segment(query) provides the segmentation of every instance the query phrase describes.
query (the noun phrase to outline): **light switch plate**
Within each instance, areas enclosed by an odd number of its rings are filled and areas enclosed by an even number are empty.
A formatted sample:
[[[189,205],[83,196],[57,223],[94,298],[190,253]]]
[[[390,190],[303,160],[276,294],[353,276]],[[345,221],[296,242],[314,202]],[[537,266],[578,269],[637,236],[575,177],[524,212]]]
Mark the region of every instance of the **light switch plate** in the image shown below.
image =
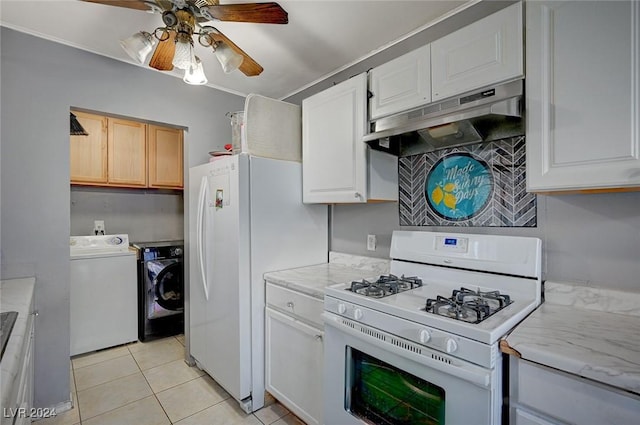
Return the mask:
[[[371,251],[375,251],[376,249],[376,245],[377,241],[376,239],[376,235],[369,234],[367,237],[367,250]]]

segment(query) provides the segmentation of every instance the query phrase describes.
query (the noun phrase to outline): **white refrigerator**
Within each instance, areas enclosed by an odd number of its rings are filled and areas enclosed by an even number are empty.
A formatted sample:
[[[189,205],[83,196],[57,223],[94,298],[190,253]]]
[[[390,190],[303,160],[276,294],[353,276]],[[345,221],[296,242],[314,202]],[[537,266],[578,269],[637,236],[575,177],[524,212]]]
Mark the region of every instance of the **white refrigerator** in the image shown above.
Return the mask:
[[[190,355],[200,367],[237,400],[245,411],[252,412],[264,406],[265,379],[264,362],[265,272],[327,262],[328,253],[328,206],[302,204],[302,176],[300,163],[252,156],[243,153],[219,158],[209,163],[191,168],[189,172],[189,298],[188,302]]]

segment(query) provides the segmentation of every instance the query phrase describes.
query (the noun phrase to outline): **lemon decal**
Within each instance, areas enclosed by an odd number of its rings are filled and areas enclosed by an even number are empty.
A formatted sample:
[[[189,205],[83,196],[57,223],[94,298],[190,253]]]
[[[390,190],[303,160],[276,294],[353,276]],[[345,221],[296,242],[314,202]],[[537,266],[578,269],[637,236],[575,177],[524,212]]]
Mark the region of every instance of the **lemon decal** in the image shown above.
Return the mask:
[[[440,186],[438,186],[432,191],[431,198],[435,204],[440,204],[442,201],[444,196],[444,192]]]
[[[447,220],[454,221],[466,220],[478,214],[485,209],[492,197],[493,191],[493,178],[490,166],[485,162],[469,153],[458,152],[445,156],[438,160],[428,172],[425,184],[425,194],[430,211]]]
[[[444,198],[444,205],[453,210],[455,210],[457,201],[456,196],[450,193],[445,193]]]

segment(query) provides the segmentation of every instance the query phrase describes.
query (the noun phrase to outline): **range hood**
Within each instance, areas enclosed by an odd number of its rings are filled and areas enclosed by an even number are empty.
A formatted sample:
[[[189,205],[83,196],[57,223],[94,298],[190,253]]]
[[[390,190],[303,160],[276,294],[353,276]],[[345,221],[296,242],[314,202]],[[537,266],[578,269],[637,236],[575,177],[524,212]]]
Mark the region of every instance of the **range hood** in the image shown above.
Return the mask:
[[[401,157],[419,154],[447,148],[484,142],[523,135],[524,131],[523,106],[523,80],[517,80],[472,92],[456,98],[452,98],[388,117],[383,118],[371,123],[371,132],[362,139],[373,149],[382,151]]]

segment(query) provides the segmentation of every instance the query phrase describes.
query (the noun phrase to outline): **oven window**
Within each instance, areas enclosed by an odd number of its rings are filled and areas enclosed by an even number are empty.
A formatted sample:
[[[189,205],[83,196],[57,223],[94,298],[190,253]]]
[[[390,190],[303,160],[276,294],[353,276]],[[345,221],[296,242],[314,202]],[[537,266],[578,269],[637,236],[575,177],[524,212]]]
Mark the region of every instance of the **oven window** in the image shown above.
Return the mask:
[[[439,387],[357,350],[351,347],[347,347],[347,362],[351,367],[347,374],[346,403],[345,408],[352,414],[374,425],[433,425],[445,423],[445,391]]]

